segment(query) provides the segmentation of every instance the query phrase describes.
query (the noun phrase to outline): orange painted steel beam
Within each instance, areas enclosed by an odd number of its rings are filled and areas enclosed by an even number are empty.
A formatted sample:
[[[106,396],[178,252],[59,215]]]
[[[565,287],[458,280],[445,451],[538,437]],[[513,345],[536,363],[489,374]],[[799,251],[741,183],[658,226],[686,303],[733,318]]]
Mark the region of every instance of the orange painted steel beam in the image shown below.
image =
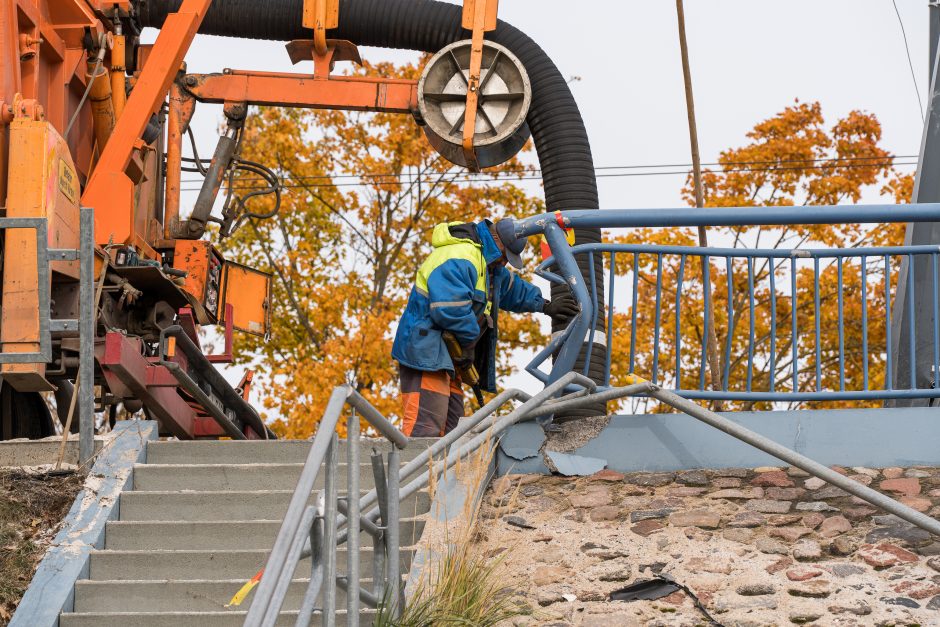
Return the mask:
[[[395,113],[409,113],[417,110],[417,81],[376,77],[342,77],[318,78],[308,75],[280,73],[228,71],[224,74],[188,75],[184,78],[184,86],[198,101],[212,103],[245,103],[255,105],[386,112]]]
[[[82,198],[82,205],[95,208],[96,226],[96,241],[100,244],[131,241],[134,237],[134,184],[125,172],[150,118],[161,106],[212,0],[184,0],[179,11],[168,16],[161,30],[122,115],[118,120],[111,138],[101,156]]]
[[[178,83],[173,83],[170,90],[167,120],[167,132],[165,188],[163,224],[163,238],[171,239],[173,230],[179,217],[181,190],[181,165],[183,130],[182,96]]]

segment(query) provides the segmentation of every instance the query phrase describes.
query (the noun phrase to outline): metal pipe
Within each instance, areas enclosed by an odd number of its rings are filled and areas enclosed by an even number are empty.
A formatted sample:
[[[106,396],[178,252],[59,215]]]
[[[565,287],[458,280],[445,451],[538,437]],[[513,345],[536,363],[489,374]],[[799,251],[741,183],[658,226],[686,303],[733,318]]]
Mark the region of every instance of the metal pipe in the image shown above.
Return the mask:
[[[164,239],[172,239],[179,219],[181,190],[181,177],[183,126],[183,114],[182,107],[183,97],[181,87],[174,81],[170,87],[168,103],[166,160],[165,191],[163,225]]]
[[[347,574],[348,580],[354,586],[357,592],[360,588],[359,561],[360,557],[359,542],[360,538],[359,469],[359,443],[360,421],[357,412],[353,409],[347,421],[347,476],[348,480],[346,505],[348,510],[347,515],[348,524],[347,529]],[[359,627],[359,598],[357,594],[347,594],[347,614],[346,623],[348,627]]]
[[[363,418],[365,419],[378,431],[387,439],[400,449],[404,449],[408,445],[409,439],[389,421],[376,409],[357,391],[351,389],[347,402],[361,413]]]
[[[526,418],[531,418],[556,412],[590,405],[599,402],[607,402],[628,396],[634,396],[641,393],[645,390],[646,384],[636,384],[627,386],[612,388],[584,397],[567,400],[563,399],[546,403],[541,407],[536,408],[526,414]]]
[[[199,239],[204,233],[214,205],[237,147],[236,138],[226,135],[220,137],[195,203],[190,218],[183,223],[176,235],[187,239]]]
[[[861,390],[841,392],[837,391],[812,391],[795,393],[789,392],[747,392],[700,390],[673,390],[680,396],[687,399],[700,400],[714,400],[771,402],[798,401],[835,401],[868,400],[917,399],[940,398],[940,390],[933,388],[920,388],[922,389]]]
[[[560,272],[581,308],[580,312],[569,325],[570,333],[554,361],[548,382],[552,383],[573,370],[593,316],[593,306],[576,260],[572,254],[564,232],[556,222],[545,224],[544,235],[554,255]]]
[[[841,474],[770,439],[743,427],[732,421],[671,392],[648,383],[649,395],[721,431],[754,447],[803,470],[869,503],[887,511],[935,535],[940,536],[940,522]]]
[[[400,470],[399,451],[393,446],[388,453],[388,482],[386,531],[386,553],[387,587],[388,593],[385,598],[391,600],[391,618],[398,618],[403,608],[400,566],[399,541],[400,495],[399,474]]]
[[[729,257],[737,259],[758,258],[762,259],[817,258],[849,258],[882,255],[930,255],[940,252],[940,245],[931,244],[908,246],[901,245],[893,246],[845,248],[806,249],[770,248],[733,248],[686,246],[674,245],[592,243],[578,245],[571,247],[571,252],[576,255],[591,252],[609,252],[643,254],[671,254],[675,255]],[[540,271],[554,264],[554,257],[549,257],[541,262],[536,269]]]
[[[561,211],[561,218],[566,228],[685,227],[708,226],[781,226],[795,224],[869,224],[907,222],[929,222],[940,221],[940,203],[913,203],[904,205],[886,204],[858,205],[823,205],[807,207],[712,207],[706,213],[690,208],[575,210]],[[551,225],[558,226],[557,215],[552,212],[515,221],[516,235],[522,237],[546,233]]]
[[[311,558],[311,576],[302,601],[295,627],[309,627],[312,617],[323,581],[322,556],[322,546],[324,534],[324,524],[325,496],[321,490],[317,495],[314,518],[310,530],[310,546],[313,547]]]
[[[430,472],[418,477],[404,486],[401,490],[400,499],[406,499],[428,484],[430,475],[448,469],[480,447],[483,443],[501,433],[527,416],[530,412],[561,391],[570,383],[586,384],[594,385],[593,381],[576,372],[569,372],[557,381],[548,385],[524,403],[502,418],[492,426],[491,432],[478,435],[464,444],[459,449],[451,451],[445,460],[435,465]],[[371,520],[376,520],[379,515],[379,508],[374,508],[365,514]]]
[[[379,504],[378,509],[383,530],[386,526],[387,512],[385,508],[387,503],[387,486],[385,469],[381,453],[373,448],[371,460],[375,488],[374,492]],[[384,595],[385,570],[384,566],[385,546],[385,533],[381,536],[373,536],[373,591],[376,596]],[[368,520],[373,520],[367,516]]]
[[[125,37],[122,33],[120,20],[115,18],[114,23],[115,32],[112,41],[111,54],[110,85],[113,101],[113,108],[115,119],[119,119],[124,110],[126,102],[125,68],[126,54]]]
[[[94,209],[83,206],[80,210],[80,277],[79,362],[78,389],[74,392],[78,394],[79,412],[79,464],[84,467],[94,456],[94,353],[96,318],[95,289],[96,284],[94,274],[95,259],[94,244]],[[40,314],[47,317],[48,308]]]
[[[438,439],[429,447],[402,467],[399,477],[401,481],[405,480],[421,469],[426,469],[428,463],[431,459],[465,434],[472,430],[491,414],[507,402],[514,399],[528,400],[530,396],[526,393],[517,389],[509,389],[498,394],[481,408],[470,416],[461,419],[456,428],[443,437]],[[365,508],[382,501],[375,488],[362,497],[360,501],[360,507]],[[339,535],[339,542],[343,542],[345,538],[345,530]],[[384,485],[384,480],[380,483],[377,479],[375,486]],[[343,525],[344,519],[340,518],[339,524]],[[373,456],[373,470],[375,471],[375,461]]]
[[[330,445],[327,451],[325,463],[327,467],[326,483],[325,537],[324,543],[326,550],[326,562],[324,568],[323,624],[327,627],[334,627],[336,623],[336,602],[337,520],[337,492],[336,469],[338,438],[334,427],[330,429]]]
[[[358,600],[364,603],[369,607],[374,608],[378,607],[380,600],[376,595],[363,588],[359,587],[358,589]],[[349,579],[345,577],[338,577],[337,582],[338,586],[342,588],[347,592],[347,596],[357,596],[356,594],[350,595],[349,593],[350,587]]]
[[[529,398],[529,394],[517,389],[510,389],[499,393],[481,408],[468,417],[462,418],[458,423],[457,427],[443,437],[435,440],[433,444],[413,459],[403,466],[400,475],[401,480],[407,479],[417,471],[426,467],[429,460],[448,447],[479,424],[506,403],[519,397]],[[372,504],[367,500],[363,503],[364,507]]]
[[[314,507],[310,506],[305,510],[299,527],[290,547],[287,560],[287,568],[282,569],[277,575],[277,579],[266,614],[262,623],[262,627],[274,627],[279,618],[279,614],[293,577],[293,570],[298,561],[308,535],[306,531],[311,528],[315,515]]]
[[[373,537],[380,537],[384,535],[384,530],[380,527],[376,525],[371,521],[363,517],[360,512],[359,519],[360,531],[367,533]],[[348,499],[345,498],[338,501],[338,508],[341,515],[338,521],[340,525],[350,520],[349,511]],[[346,539],[345,535],[341,534],[338,538],[338,543],[343,543]],[[344,534],[349,533],[344,530]]]

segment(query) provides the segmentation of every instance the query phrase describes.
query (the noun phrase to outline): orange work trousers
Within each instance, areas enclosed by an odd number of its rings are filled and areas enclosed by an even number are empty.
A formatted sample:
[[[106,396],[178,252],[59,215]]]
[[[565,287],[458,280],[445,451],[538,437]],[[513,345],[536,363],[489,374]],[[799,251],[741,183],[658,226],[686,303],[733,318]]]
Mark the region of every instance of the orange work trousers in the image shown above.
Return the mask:
[[[420,371],[400,364],[400,383],[403,412],[402,431],[409,437],[442,437],[456,427],[460,418],[464,416],[464,396],[459,376],[452,376],[447,370],[435,371]]]

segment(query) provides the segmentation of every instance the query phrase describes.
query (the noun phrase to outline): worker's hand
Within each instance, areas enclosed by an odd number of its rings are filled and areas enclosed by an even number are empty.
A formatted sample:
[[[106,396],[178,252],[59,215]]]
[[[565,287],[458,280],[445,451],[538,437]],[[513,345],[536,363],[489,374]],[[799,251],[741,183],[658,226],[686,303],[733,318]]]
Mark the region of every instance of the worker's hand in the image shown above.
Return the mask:
[[[580,307],[571,295],[565,295],[551,301],[545,300],[543,309],[543,313],[564,323],[568,322],[576,316],[580,311]]]
[[[475,360],[475,345],[468,345],[466,346],[461,346],[461,350],[460,355],[456,358],[452,358],[457,369],[465,369],[473,365]]]

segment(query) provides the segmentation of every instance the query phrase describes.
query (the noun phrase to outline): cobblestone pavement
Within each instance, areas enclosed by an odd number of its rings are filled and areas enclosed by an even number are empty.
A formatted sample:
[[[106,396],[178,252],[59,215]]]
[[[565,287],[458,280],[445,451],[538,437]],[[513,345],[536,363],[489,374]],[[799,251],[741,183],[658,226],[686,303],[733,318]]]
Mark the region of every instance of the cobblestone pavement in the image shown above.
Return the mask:
[[[796,468],[764,468],[627,474],[605,470],[590,477],[519,475],[497,479],[486,494],[481,513],[480,550],[492,557],[505,553],[506,579],[518,588],[519,601],[535,608],[534,616],[513,621],[514,625],[664,626],[709,624],[683,591],[655,601],[608,602],[609,592],[661,573],[689,587],[721,625],[740,627],[801,624],[851,626],[940,625],[940,540]],[[836,471],[890,495],[931,516],[940,515],[940,468],[840,468]]]

